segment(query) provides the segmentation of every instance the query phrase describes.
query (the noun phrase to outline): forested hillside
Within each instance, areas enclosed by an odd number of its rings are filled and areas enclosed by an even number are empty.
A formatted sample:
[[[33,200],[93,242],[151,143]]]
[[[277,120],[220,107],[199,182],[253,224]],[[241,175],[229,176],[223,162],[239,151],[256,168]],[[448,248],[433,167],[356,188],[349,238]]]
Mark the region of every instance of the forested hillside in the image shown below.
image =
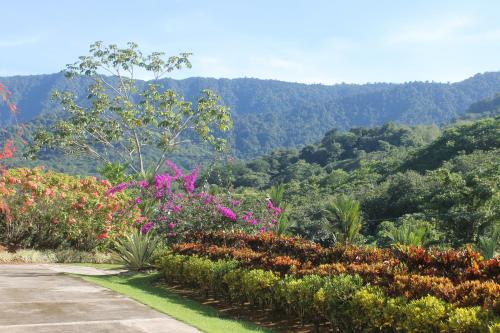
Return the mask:
[[[231,79],[190,78],[183,80],[164,79],[160,82],[167,88],[173,88],[184,95],[188,100],[194,100],[201,89],[210,88],[222,96],[224,103],[230,106],[235,123],[234,129],[229,135],[235,155],[239,157],[252,157],[268,152],[277,147],[294,147],[314,142],[320,139],[322,135],[332,128],[344,130],[354,127],[379,125],[389,122],[412,125],[446,123],[463,114],[471,104],[492,96],[500,91],[500,73],[492,72],[478,75],[461,82],[451,84],[427,82],[411,82],[403,84],[378,83],[361,85],[347,84],[327,85],[310,85],[277,81],[245,78],[241,79]],[[50,100],[51,92],[55,89],[73,91],[84,100],[86,83],[83,78],[67,79],[61,74],[6,77],[0,79],[13,92],[12,99],[19,108],[18,120],[23,122],[35,119],[46,122],[53,118],[60,108]],[[0,112],[0,124],[7,125],[11,120],[8,112]]]
[[[317,143],[300,149],[276,150],[269,154],[246,162],[230,162],[224,165],[216,165],[204,177],[206,182],[223,186],[233,186],[245,191],[256,187],[264,190],[281,183],[285,184],[286,201],[292,206],[290,216],[294,223],[294,232],[321,242],[331,243],[327,208],[333,197],[343,194],[351,195],[360,201],[365,220],[363,234],[370,240],[386,246],[397,233],[420,233],[429,244],[446,244],[457,246],[477,241],[482,234],[491,234],[500,221],[500,118],[496,117],[456,124],[441,131],[435,126],[409,126],[390,124],[372,128],[354,128],[347,132],[332,129]]]
[[[468,119],[476,119],[481,117],[490,116],[494,117],[500,115],[500,92],[493,97],[482,100],[471,105],[467,111],[463,116],[463,118]]]

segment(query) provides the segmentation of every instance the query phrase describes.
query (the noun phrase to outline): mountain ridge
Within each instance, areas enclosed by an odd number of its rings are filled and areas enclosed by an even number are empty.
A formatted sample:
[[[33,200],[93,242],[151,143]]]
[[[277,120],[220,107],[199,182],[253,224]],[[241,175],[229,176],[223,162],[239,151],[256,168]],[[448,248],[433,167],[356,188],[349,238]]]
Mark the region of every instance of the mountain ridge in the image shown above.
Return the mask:
[[[275,80],[266,80],[251,78],[222,79],[193,77],[179,80],[167,78],[159,81],[167,88],[175,89],[189,100],[194,101],[200,90],[207,88],[213,90],[221,96],[224,103],[231,107],[236,125],[230,136],[235,155],[242,157],[253,157],[279,147],[302,146],[320,139],[323,134],[334,127],[345,130],[354,127],[364,126],[369,127],[391,122],[409,125],[426,124],[446,124],[464,113],[471,104],[492,96],[500,91],[500,72],[485,72],[455,83],[442,83],[423,81],[414,81],[403,83],[379,83],[351,84],[343,83],[332,85],[297,83]],[[88,82],[83,78],[67,80],[61,72],[52,74],[0,77],[0,81],[12,91],[12,98],[21,111],[19,115],[19,121],[24,122],[49,118],[55,115],[60,108],[49,99],[53,89],[71,90],[80,96],[86,96],[85,87]],[[9,120],[1,108],[6,107],[0,105],[0,126],[9,124]],[[143,87],[148,81],[138,80],[138,85]]]

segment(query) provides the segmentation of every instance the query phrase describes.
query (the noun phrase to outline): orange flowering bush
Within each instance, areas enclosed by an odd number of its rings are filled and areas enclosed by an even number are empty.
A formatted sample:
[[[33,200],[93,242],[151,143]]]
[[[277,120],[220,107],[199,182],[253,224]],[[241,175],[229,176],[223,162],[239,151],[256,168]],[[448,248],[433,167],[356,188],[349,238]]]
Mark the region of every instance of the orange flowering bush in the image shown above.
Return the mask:
[[[94,177],[81,178],[51,171],[45,171],[41,168],[28,169],[24,168],[6,170],[0,177],[0,242],[11,249],[15,249],[20,247],[49,248],[69,247],[82,250],[91,250],[108,246],[112,240],[127,232],[133,223],[140,218],[140,213],[137,209],[124,212],[123,208],[129,200],[127,194],[119,193],[113,196],[107,195],[110,185],[108,181],[99,181]]]

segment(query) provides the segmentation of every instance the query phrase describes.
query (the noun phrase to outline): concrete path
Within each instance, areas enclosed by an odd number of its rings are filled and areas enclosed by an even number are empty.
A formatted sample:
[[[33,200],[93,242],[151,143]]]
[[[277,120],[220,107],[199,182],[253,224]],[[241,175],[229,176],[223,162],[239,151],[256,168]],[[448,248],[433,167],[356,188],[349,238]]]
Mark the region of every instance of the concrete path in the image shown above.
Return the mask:
[[[73,333],[77,332],[92,333],[96,332],[101,333],[107,332],[112,333],[199,333],[198,330],[126,297],[109,290],[64,274],[65,271],[99,275],[107,273],[101,270],[83,267],[60,265],[0,265],[0,333]]]

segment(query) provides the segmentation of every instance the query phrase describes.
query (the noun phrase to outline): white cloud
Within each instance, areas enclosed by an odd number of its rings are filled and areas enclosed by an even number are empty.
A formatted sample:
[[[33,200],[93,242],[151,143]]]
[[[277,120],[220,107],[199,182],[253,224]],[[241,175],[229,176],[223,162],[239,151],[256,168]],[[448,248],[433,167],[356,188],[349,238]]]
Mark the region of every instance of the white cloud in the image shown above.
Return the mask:
[[[417,25],[404,27],[400,28],[398,32],[391,34],[385,38],[388,44],[413,43],[419,43],[438,42],[454,40],[461,38],[465,35],[467,35],[467,30],[475,25],[475,20],[470,17],[451,17],[453,18],[443,19],[433,22],[422,23]]]
[[[0,39],[0,48],[6,48],[19,47],[36,44],[42,40],[42,36],[39,34],[36,35],[5,39],[5,38]]]
[[[470,36],[476,38],[481,41],[500,41],[500,30],[490,30],[492,31],[487,31],[477,35],[478,36]]]
[[[226,77],[231,78],[241,76],[241,67],[232,65],[230,59],[224,58],[219,57],[221,56],[200,56],[198,57],[193,57],[191,60],[193,64],[193,68],[196,73],[196,76],[219,77]],[[188,77],[193,74],[188,71],[184,71],[184,73],[179,73],[178,77]]]

